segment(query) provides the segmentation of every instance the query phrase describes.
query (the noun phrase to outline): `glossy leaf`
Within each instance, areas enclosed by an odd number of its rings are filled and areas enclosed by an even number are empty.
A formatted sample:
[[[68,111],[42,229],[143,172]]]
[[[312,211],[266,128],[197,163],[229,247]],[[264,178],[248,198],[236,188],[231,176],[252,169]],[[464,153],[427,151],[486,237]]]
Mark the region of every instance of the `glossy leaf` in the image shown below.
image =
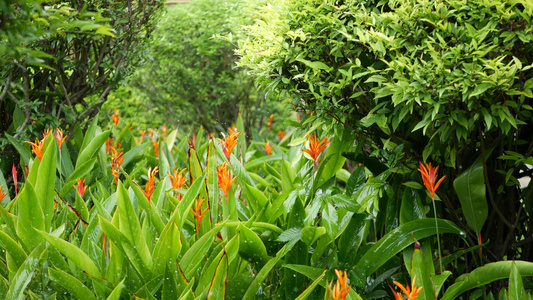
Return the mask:
[[[96,136],[89,142],[85,148],[83,148],[78,156],[75,169],[79,166],[87,161],[92,158],[105,142],[111,132],[110,130],[101,133]]]
[[[17,271],[14,277],[10,281],[9,289],[5,299],[23,299],[24,291],[32,279],[34,274],[38,271],[38,267],[46,257],[45,258],[46,250],[45,243],[44,241],[37,245],[33,250],[28,256],[24,262]]]
[[[97,277],[101,277],[100,271],[94,262],[90,258],[87,254],[73,244],[66,241],[62,239],[42,231],[37,231],[39,234],[64,255],[77,265],[83,270],[89,274]]]
[[[488,216],[488,206],[485,193],[486,189],[484,180],[483,165],[482,157],[480,156],[472,165],[455,179],[453,185],[460,201],[462,210],[468,225],[472,229],[477,233],[480,232]]]
[[[208,292],[207,299],[215,299],[213,300],[222,299],[220,300],[226,299],[226,289],[228,274],[228,257],[226,253],[224,253],[218,264]]]
[[[62,287],[66,290],[73,296],[77,299],[86,300],[95,300],[97,299],[89,288],[85,285],[79,280],[73,276],[59,269],[53,268],[48,268],[48,272],[51,278],[54,282]]]
[[[500,262],[490,263],[475,269],[471,272],[458,277],[454,284],[449,287],[444,294],[441,300],[450,300],[456,298],[465,292],[488,284],[494,281],[509,278],[512,269],[515,265],[522,277],[523,276],[533,276],[533,262],[517,261],[498,261]]]
[[[366,278],[374,272],[391,258],[415,241],[414,239],[418,240],[436,234],[435,219],[419,219],[403,224],[384,236],[368,250],[358,263],[354,271],[349,274],[354,274],[354,286],[364,286]],[[447,220],[437,219],[439,233],[452,233],[461,235],[465,235],[456,225]]]

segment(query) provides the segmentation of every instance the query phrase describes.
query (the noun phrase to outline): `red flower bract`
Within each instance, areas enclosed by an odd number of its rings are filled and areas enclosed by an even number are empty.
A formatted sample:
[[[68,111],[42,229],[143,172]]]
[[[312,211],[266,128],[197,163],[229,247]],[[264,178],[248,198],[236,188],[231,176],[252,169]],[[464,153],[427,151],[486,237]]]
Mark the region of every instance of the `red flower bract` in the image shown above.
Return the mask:
[[[316,133],[314,133],[313,137],[309,135],[307,135],[307,139],[308,138],[310,142],[309,149],[301,149],[301,151],[303,151],[309,154],[313,160],[313,166],[317,166],[319,161],[319,156],[327,147],[329,143],[329,141],[327,137],[321,140],[317,140]]]
[[[443,176],[440,180],[437,181],[437,177],[436,173],[437,173],[439,167],[433,168],[430,163],[426,163],[422,164],[422,162],[419,162],[420,167],[419,170],[422,176],[424,184],[430,193],[432,199],[434,199],[434,194],[437,189],[441,183],[446,177],[447,176]]]

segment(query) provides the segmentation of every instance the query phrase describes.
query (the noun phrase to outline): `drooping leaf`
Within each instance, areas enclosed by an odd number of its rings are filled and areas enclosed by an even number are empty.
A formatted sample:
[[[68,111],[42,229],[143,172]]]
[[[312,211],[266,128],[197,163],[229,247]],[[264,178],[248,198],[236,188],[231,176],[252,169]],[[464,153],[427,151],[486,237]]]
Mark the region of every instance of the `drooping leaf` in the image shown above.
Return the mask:
[[[455,179],[453,185],[460,201],[462,210],[468,225],[472,229],[477,233],[480,232],[488,216],[488,205],[485,193],[486,189],[484,178],[482,157],[480,156],[472,165]]]

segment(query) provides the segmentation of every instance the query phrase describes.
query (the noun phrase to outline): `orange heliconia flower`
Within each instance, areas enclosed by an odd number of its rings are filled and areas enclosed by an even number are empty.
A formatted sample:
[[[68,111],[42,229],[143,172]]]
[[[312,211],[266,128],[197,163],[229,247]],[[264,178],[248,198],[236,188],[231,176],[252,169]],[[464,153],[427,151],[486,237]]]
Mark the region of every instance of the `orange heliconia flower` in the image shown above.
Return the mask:
[[[234,147],[236,146],[238,136],[242,134],[238,132],[237,132],[235,128],[235,131],[230,131],[231,133],[227,136],[223,133],[221,134],[225,137],[222,139],[217,139],[220,143],[223,149],[223,151],[229,162],[230,158],[230,157]]]
[[[16,167],[14,163],[13,164],[12,169],[12,173],[14,184],[16,195],[18,195],[18,179]],[[1,187],[0,189],[1,191]]]
[[[328,146],[329,142],[328,138],[326,137],[322,140],[318,140],[316,136],[316,133],[314,133],[314,136],[306,135],[310,142],[310,146],[309,144],[310,149],[301,149],[301,151],[303,151],[309,154],[313,160],[313,165],[315,168],[318,164],[319,160],[319,156],[326,148]]]
[[[113,146],[113,139],[111,138],[107,138],[105,142],[106,146],[106,154],[108,154],[112,152]]]
[[[167,133],[167,129],[168,129],[167,125],[163,125],[162,128],[163,136],[166,137]]]
[[[27,141],[26,143],[30,144],[35,155],[38,157],[39,161],[41,161],[43,156],[43,150],[45,139],[44,137],[42,140],[36,139],[35,143],[32,143]]]
[[[228,127],[228,132],[230,135],[238,133],[236,126],[232,126],[234,127]]]
[[[220,188],[222,189],[225,195],[226,200],[228,199],[228,195],[231,187],[236,178],[231,179],[231,174],[227,167],[228,166],[226,162],[225,161],[222,165],[218,165],[217,168],[217,175]]]
[[[152,171],[152,168],[149,168],[148,173],[148,180],[146,184],[145,189],[143,192],[144,194],[147,198],[149,203],[150,203],[151,197],[152,194],[155,186],[155,176],[158,171],[158,167],[156,166]]]
[[[85,188],[84,182],[85,184],[85,179],[77,179],[77,187],[75,184],[74,187],[78,193],[81,198],[85,197],[84,196]]]
[[[201,221],[205,213],[207,212],[208,208],[207,208],[202,211],[201,208],[204,201],[203,197],[201,200],[196,199],[194,209],[191,209],[191,211],[197,221],[197,228],[199,231]]]
[[[333,280],[329,285],[328,290],[328,295],[332,298],[330,299],[339,300],[344,300],[349,293],[351,288],[351,284],[349,287],[347,284],[347,276],[346,271],[342,272],[342,271],[336,269],[335,272],[337,276],[337,280],[336,285],[332,287]]]
[[[50,128],[46,129],[43,132],[43,139],[42,139],[43,141],[46,140],[52,131],[52,129],[48,129]]]
[[[0,185],[0,203],[3,199],[7,194],[8,193],[4,193],[3,190],[3,185]]]
[[[416,300],[418,295],[422,289],[424,287],[420,287],[416,288],[415,285],[416,280],[416,276],[414,276],[412,282],[411,287],[407,286],[405,287],[400,283],[396,281],[392,282],[400,288],[407,297],[407,300]],[[399,292],[394,291],[391,286],[391,288],[396,298],[396,299],[400,299],[403,300],[403,295]]]
[[[140,140],[142,143],[145,137],[146,131],[144,130],[139,130],[140,136],[141,134],[141,140]]]
[[[123,154],[123,152],[119,152],[114,148],[112,148],[113,153],[111,156],[111,164],[112,174],[115,180],[115,184],[117,185],[118,183],[119,173],[120,167],[124,159]]]
[[[186,179],[185,176],[182,175],[185,170],[186,172],[186,168],[177,173],[179,169],[174,169],[174,176],[171,174],[170,173],[168,174],[170,178],[171,182],[172,185],[174,189],[181,189],[184,185],[186,183]],[[182,196],[182,195],[177,192],[176,195],[179,200],[181,200]]]
[[[56,129],[56,138],[59,148],[60,151],[61,149],[61,147],[64,141],[66,140],[67,136],[68,135],[63,136],[63,130],[61,129]]]
[[[116,108],[112,109],[114,110],[114,114],[111,116],[113,121],[117,127],[120,118],[120,114],[117,110]]]
[[[419,163],[420,167],[419,170],[422,176],[424,184],[430,193],[432,199],[434,199],[434,194],[437,189],[441,183],[446,177],[447,176],[443,176],[440,180],[437,181],[437,176],[436,174],[439,167],[433,168],[429,162],[429,164],[424,162],[425,166],[420,161]]]
[[[151,140],[153,139],[154,131],[153,129],[149,128],[148,131],[149,139]]]
[[[271,146],[268,140],[265,144],[264,148],[263,149],[268,155],[269,157],[273,149],[273,146]]]
[[[283,140],[284,136],[285,138],[285,132],[282,130],[281,130],[277,132],[277,134],[279,138],[280,141]]]
[[[274,114],[273,114],[269,117],[268,122],[268,127],[269,131],[272,131],[272,126]]]
[[[154,149],[155,155],[157,158],[159,155],[159,144],[157,140],[152,140],[152,145]]]

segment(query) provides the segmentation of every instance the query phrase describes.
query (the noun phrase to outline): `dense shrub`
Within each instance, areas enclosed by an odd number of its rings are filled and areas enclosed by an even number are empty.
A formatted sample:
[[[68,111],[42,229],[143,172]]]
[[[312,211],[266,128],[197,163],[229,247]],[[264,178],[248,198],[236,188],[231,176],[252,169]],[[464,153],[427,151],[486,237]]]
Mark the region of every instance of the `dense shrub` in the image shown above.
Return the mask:
[[[198,127],[202,126],[211,132],[220,132],[230,125],[241,111],[247,127],[272,113],[272,109],[260,110],[265,101],[264,95],[255,89],[252,78],[248,76],[245,69],[236,67],[233,40],[239,37],[242,25],[249,21],[247,3],[241,0],[226,0],[222,1],[206,0],[199,0],[170,7],[160,21],[152,39],[149,56],[143,64],[143,68],[138,71],[130,83],[135,89],[137,94],[145,100],[146,116],[152,118],[163,117],[168,124]],[[269,105],[275,110],[276,105]]]
[[[26,0],[22,1],[0,1],[2,20],[0,24],[0,84],[2,88],[0,95],[0,133],[0,145],[5,157],[15,153],[13,148],[4,148],[7,142],[5,134],[27,139],[39,136],[45,128],[61,126],[73,132],[77,124],[83,126],[97,114],[109,93],[123,77],[130,73],[141,57],[143,44],[153,29],[154,17],[162,6],[162,0],[125,1],[39,1]],[[1,159],[2,164],[6,164],[13,161]],[[5,165],[1,168],[7,170]]]
[[[483,261],[517,258],[532,260],[533,242],[529,237],[533,232],[530,215],[532,207],[531,186],[519,187],[518,178],[532,174],[526,165],[532,161],[533,124],[531,100],[533,84],[532,55],[533,25],[531,20],[533,5],[527,1],[362,1],[302,1],[283,1],[264,7],[254,26],[247,27],[250,38],[240,44],[241,65],[249,67],[263,85],[273,87],[293,99],[295,105],[314,111],[320,120],[351,128],[366,155],[372,154],[401,173],[416,169],[418,160],[436,161],[448,167],[444,170],[449,179],[462,174],[478,187],[474,194],[457,185],[452,193],[452,181],[445,182],[443,190],[438,194],[442,200],[438,214],[455,222],[468,231],[469,245],[490,240]],[[450,250],[456,245],[448,244]]]

